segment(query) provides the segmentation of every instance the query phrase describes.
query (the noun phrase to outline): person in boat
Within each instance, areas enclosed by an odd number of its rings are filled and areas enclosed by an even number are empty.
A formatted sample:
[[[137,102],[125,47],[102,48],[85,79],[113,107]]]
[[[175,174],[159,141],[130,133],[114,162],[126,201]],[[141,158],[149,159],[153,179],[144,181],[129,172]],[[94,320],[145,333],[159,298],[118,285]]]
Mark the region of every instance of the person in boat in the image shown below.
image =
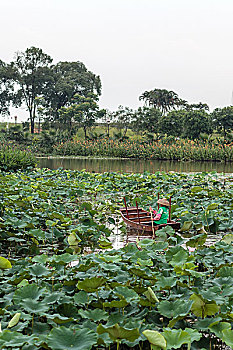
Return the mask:
[[[152,210],[154,216],[153,219],[155,224],[159,225],[162,224],[166,224],[168,220],[169,216],[169,201],[165,198],[161,198],[163,199],[159,199],[157,202],[160,206],[158,210],[158,211],[152,209],[152,207],[149,208],[151,213]]]

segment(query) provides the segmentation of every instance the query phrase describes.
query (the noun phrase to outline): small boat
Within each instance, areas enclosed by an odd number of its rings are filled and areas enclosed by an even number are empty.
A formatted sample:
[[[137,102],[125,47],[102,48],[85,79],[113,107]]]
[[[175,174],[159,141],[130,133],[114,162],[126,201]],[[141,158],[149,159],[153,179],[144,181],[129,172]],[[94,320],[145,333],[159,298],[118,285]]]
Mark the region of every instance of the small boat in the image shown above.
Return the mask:
[[[176,230],[180,230],[180,223],[176,221],[171,220],[171,200],[170,198],[169,214],[169,218],[167,223],[157,225],[153,220],[153,224],[152,225],[151,213],[143,209],[138,207],[137,202],[136,203],[136,207],[127,207],[125,199],[124,198],[125,204],[125,208],[121,208],[120,210],[121,216],[123,220],[130,228],[138,231],[139,232],[145,232],[154,234],[154,232],[164,227],[169,226]]]

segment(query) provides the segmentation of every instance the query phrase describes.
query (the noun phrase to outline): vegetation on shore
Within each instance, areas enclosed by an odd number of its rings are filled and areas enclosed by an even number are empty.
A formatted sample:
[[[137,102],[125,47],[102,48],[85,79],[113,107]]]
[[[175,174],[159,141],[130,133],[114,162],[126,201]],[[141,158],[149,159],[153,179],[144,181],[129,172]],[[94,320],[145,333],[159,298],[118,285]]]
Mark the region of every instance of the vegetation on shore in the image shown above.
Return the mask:
[[[233,143],[227,144],[216,144],[204,141],[176,140],[159,140],[156,142],[144,143],[136,141],[132,141],[128,140],[119,142],[115,140],[104,139],[102,140],[79,140],[75,141],[75,140],[64,142],[54,146],[53,150],[53,154],[67,156],[102,156],[124,158],[131,158],[149,160],[185,160],[208,161],[233,161]]]

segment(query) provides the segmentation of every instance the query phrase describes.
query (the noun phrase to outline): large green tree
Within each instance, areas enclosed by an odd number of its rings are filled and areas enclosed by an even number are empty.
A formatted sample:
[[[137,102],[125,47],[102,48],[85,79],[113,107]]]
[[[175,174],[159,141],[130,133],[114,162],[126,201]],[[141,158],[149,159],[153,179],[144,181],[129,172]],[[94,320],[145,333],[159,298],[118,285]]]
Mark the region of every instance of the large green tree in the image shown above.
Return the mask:
[[[187,138],[194,139],[198,139],[201,133],[211,134],[212,132],[212,123],[210,115],[203,110],[194,110],[192,111],[188,111],[184,114],[183,119],[183,130],[182,135]]]
[[[13,95],[12,97],[13,87],[14,85],[12,81],[12,71],[11,67],[7,64],[0,60],[0,114],[4,115],[8,115],[9,113],[9,108],[11,104],[12,100]]]
[[[89,71],[82,62],[76,61],[78,62],[60,62],[52,66],[51,69],[52,78],[44,93],[45,94],[44,105],[48,118],[52,121],[56,121],[59,117],[59,110],[63,107],[67,107],[71,106],[74,102],[74,97],[78,95],[85,97],[89,97],[91,93],[99,97],[101,93],[101,82],[100,77]]]
[[[161,118],[159,118],[158,124],[159,132],[166,134],[170,136],[174,136],[178,137],[182,136],[184,119],[184,116],[186,112],[184,110],[181,110],[177,111],[172,111],[167,114]]]
[[[132,125],[134,129],[134,130],[139,131],[153,133],[157,133],[158,131],[158,121],[161,116],[161,112],[157,109],[152,107],[152,108],[144,106],[145,107],[139,107],[135,112]]]
[[[48,55],[44,53],[41,49],[34,47],[30,47],[24,52],[17,52],[14,59],[10,65],[13,72],[11,76],[12,82],[14,82],[14,91],[13,102],[15,106],[25,105],[29,113],[29,117],[31,125],[31,133],[34,133],[34,128],[36,115],[36,111],[38,106],[38,101],[40,101],[44,94],[45,89],[46,89],[51,78],[50,71],[49,67],[53,59]]]
[[[139,100],[144,100],[145,104],[158,109],[164,114],[171,110],[184,105],[187,102],[179,98],[178,94],[172,91],[169,91],[165,89],[155,89],[150,91],[145,91],[139,98]]]
[[[59,121],[64,124],[68,124],[71,130],[73,122],[77,124],[84,129],[85,139],[87,138],[87,129],[94,125],[96,120],[100,117],[98,113],[99,111],[98,103],[97,105],[98,96],[92,93],[86,95],[88,96],[84,96],[76,94],[71,101],[73,102],[70,106],[66,107],[62,107],[59,111]]]
[[[233,106],[227,106],[229,107],[219,108],[215,109],[212,113],[211,117],[212,117],[214,127],[216,127],[216,129],[224,133],[224,136],[226,136],[227,132],[232,131],[233,129]]]
[[[127,107],[123,107],[121,104],[115,112],[113,112],[113,117],[115,120],[115,121],[119,128],[124,130],[124,133],[122,137],[125,137],[128,129],[130,126],[133,120],[134,116],[134,112],[131,108]]]

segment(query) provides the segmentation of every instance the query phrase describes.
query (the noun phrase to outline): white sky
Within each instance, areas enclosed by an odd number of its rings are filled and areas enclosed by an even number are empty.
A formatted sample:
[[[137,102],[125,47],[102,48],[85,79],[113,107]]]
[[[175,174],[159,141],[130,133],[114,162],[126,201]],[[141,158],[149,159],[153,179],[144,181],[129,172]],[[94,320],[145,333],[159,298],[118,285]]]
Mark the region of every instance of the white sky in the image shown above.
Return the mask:
[[[32,46],[39,47],[53,58],[55,64],[59,61],[82,61],[89,70],[101,77],[102,85],[101,107],[115,110],[120,104],[134,109],[143,104],[137,99],[144,91],[156,88],[163,88],[175,91],[182,98],[192,103],[201,101],[207,103],[211,109],[231,104],[233,85],[233,47],[232,43],[233,29],[233,0],[0,0],[0,30],[1,34],[0,59],[8,63],[12,60],[16,51],[22,51]],[[26,115],[22,109],[12,111],[12,115]]]

